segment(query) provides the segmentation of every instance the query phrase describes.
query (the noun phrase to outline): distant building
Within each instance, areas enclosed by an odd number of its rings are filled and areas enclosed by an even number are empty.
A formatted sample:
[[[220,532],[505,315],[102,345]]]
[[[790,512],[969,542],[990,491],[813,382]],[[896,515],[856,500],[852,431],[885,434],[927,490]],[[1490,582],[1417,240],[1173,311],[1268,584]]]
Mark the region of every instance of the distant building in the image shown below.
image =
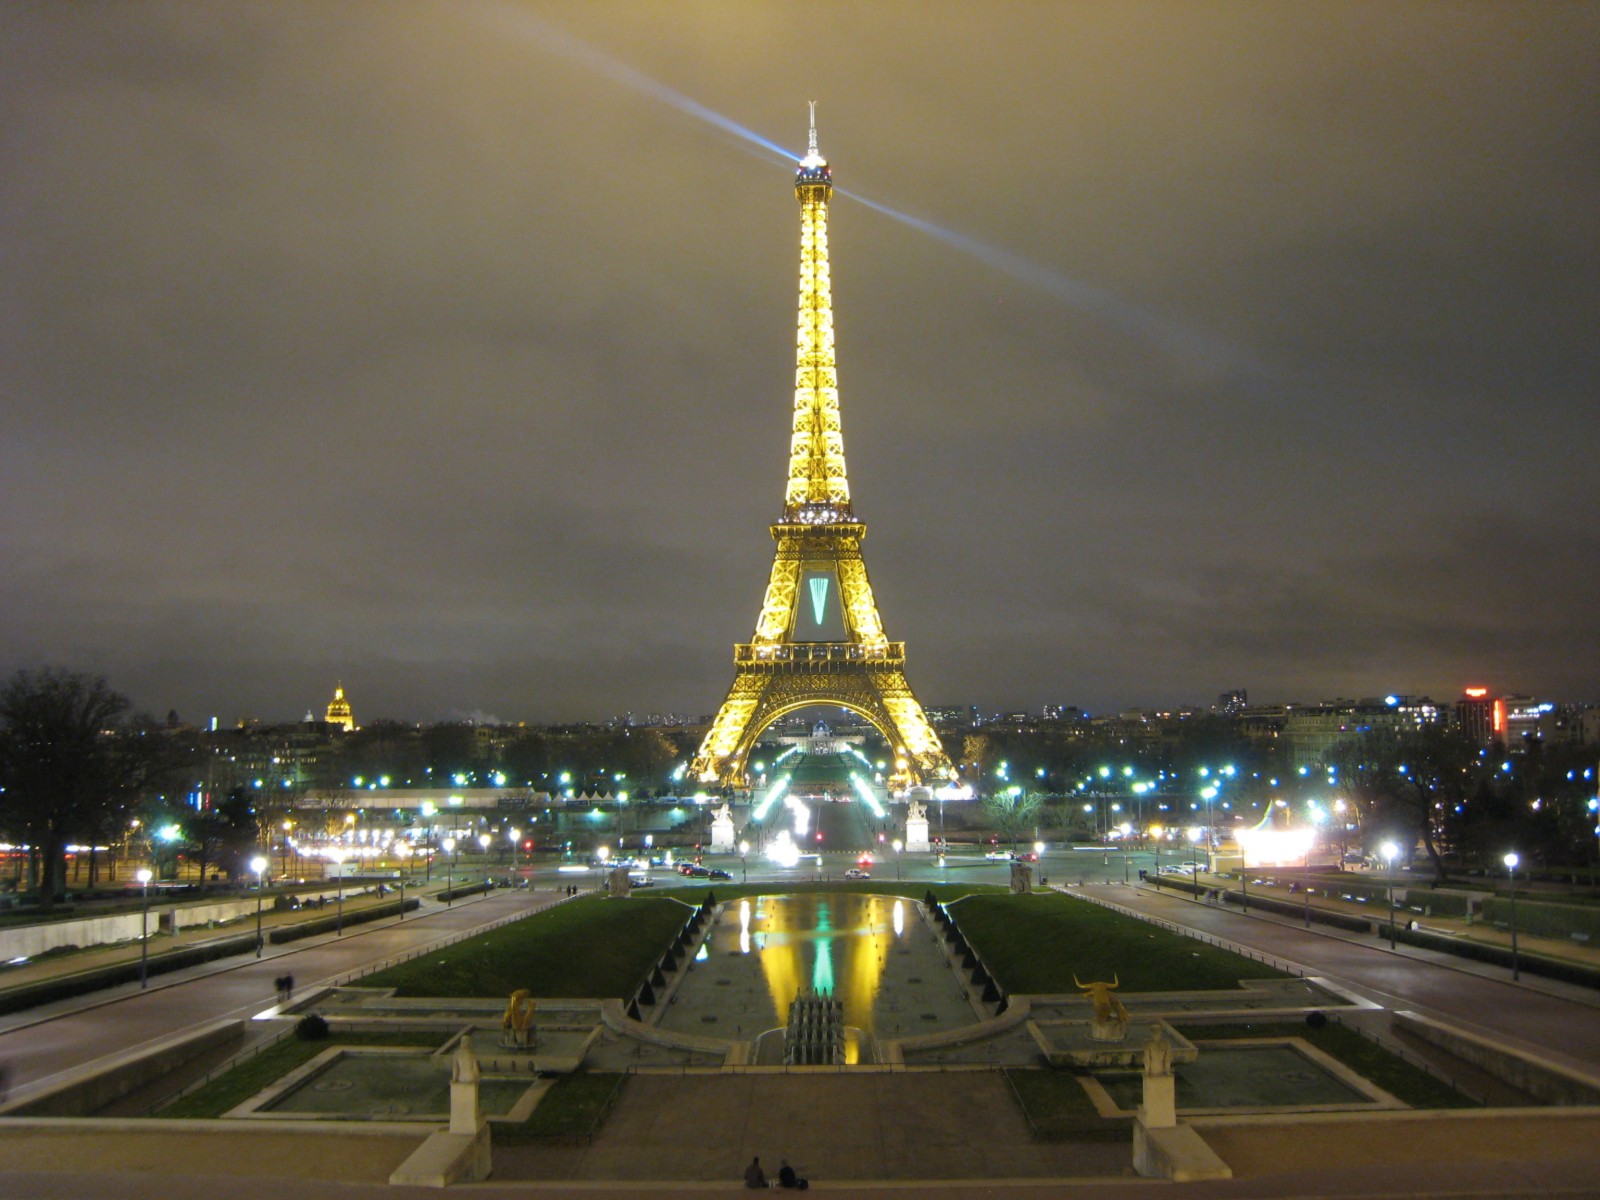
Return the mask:
[[[1314,766],[1321,762],[1325,753],[1334,746],[1368,733],[1385,732],[1396,735],[1444,721],[1444,711],[1427,697],[1389,695],[1381,699],[1341,700],[1315,706],[1291,708],[1284,721],[1283,735],[1288,744],[1291,767]]]
[[[333,699],[328,706],[326,713],[327,724],[341,728],[348,733],[355,729],[351,707],[345,696],[342,685],[336,687]]]
[[[1455,707],[1457,725],[1474,744],[1480,747],[1486,747],[1499,738],[1496,723],[1496,708],[1498,701],[1490,698],[1486,686],[1468,687]]]
[[[1239,688],[1223,692],[1219,695],[1214,709],[1219,715],[1235,717],[1242,715],[1248,707],[1248,694],[1246,688]]]

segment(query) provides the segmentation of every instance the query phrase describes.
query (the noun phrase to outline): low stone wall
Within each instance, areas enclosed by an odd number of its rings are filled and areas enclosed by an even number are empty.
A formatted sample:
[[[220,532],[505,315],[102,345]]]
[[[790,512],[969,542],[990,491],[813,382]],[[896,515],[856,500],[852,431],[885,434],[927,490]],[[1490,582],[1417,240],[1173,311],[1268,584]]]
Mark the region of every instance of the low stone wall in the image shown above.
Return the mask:
[[[256,902],[253,897],[247,900],[215,901],[173,908],[165,916],[172,933],[176,933],[185,928],[216,923],[224,923],[255,915]]]
[[[92,1173],[121,1177],[121,1188],[133,1186],[128,1180],[151,1179],[179,1167],[186,1175],[331,1181],[340,1184],[386,1184],[392,1172],[428,1137],[428,1129],[415,1124],[296,1121],[276,1123],[155,1119],[87,1120],[17,1118],[0,1123],[0,1157],[9,1172]]]
[[[79,1076],[43,1093],[23,1097],[0,1109],[5,1116],[86,1117],[213,1047],[242,1039],[245,1025],[244,1020],[223,1020],[160,1042],[105,1069]]]
[[[1394,1014],[1396,1026],[1488,1072],[1509,1085],[1550,1104],[1566,1106],[1600,1106],[1600,1081],[1579,1075],[1558,1064],[1516,1052],[1497,1042],[1433,1020],[1415,1012],[1401,1011]]]
[[[48,951],[67,946],[88,947],[137,940],[140,935],[142,913],[135,912],[108,916],[77,919],[9,928],[0,932],[0,961],[36,957]],[[159,914],[151,911],[149,928],[153,934],[158,928]]]

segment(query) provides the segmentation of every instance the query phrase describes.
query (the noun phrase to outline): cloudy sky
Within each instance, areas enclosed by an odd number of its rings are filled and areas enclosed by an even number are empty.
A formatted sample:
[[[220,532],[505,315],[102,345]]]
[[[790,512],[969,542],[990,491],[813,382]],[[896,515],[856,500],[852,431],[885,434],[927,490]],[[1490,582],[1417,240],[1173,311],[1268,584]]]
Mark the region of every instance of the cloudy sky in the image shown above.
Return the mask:
[[[786,473],[798,236],[790,157],[804,152],[807,99],[835,174],[831,248],[846,451],[868,564],[889,635],[908,642],[910,680],[925,703],[1103,708],[1210,700],[1238,685],[1263,702],[1424,691],[1446,700],[1472,682],[1559,699],[1600,700],[1600,88],[1600,5],[1557,3],[627,3],[522,0],[13,3],[0,21],[0,669],[56,664],[102,673],[150,711],[293,720],[345,682],[360,717],[550,719],[716,709],[759,611]]]

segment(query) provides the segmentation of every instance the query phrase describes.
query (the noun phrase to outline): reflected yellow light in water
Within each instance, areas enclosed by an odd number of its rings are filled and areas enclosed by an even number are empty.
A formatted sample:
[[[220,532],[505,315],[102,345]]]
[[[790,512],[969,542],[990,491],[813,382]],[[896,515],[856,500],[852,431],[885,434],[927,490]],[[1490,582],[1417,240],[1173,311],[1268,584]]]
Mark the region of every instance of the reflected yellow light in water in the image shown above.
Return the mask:
[[[833,995],[843,1003],[845,1025],[869,1031],[873,1028],[873,1008],[881,981],[884,959],[893,947],[894,927],[904,928],[904,902],[896,902],[898,922],[882,897],[834,896],[802,897],[760,897],[755,915],[755,940],[762,950],[760,961],[772,1003],[774,1026],[787,1022],[789,1006],[804,985]],[[846,1042],[846,1062],[859,1062],[861,1046],[853,1035]]]
[[[742,900],[740,906],[740,923],[739,948],[741,954],[749,954],[751,949],[750,925],[751,917],[751,907],[748,900]]]
[[[896,898],[893,905],[893,928],[896,938],[902,937],[904,930],[904,902]]]

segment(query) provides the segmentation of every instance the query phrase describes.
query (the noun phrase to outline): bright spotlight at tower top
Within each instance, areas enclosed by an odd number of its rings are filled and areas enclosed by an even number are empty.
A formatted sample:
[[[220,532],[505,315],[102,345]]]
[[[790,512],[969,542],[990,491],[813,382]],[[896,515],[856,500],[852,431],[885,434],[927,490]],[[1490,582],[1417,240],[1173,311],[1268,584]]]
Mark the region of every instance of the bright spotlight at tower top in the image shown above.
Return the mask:
[[[797,186],[806,185],[820,185],[831,186],[831,170],[826,160],[819,152],[815,113],[816,109],[816,101],[809,101],[809,121],[808,152],[799,162],[797,170]]]

